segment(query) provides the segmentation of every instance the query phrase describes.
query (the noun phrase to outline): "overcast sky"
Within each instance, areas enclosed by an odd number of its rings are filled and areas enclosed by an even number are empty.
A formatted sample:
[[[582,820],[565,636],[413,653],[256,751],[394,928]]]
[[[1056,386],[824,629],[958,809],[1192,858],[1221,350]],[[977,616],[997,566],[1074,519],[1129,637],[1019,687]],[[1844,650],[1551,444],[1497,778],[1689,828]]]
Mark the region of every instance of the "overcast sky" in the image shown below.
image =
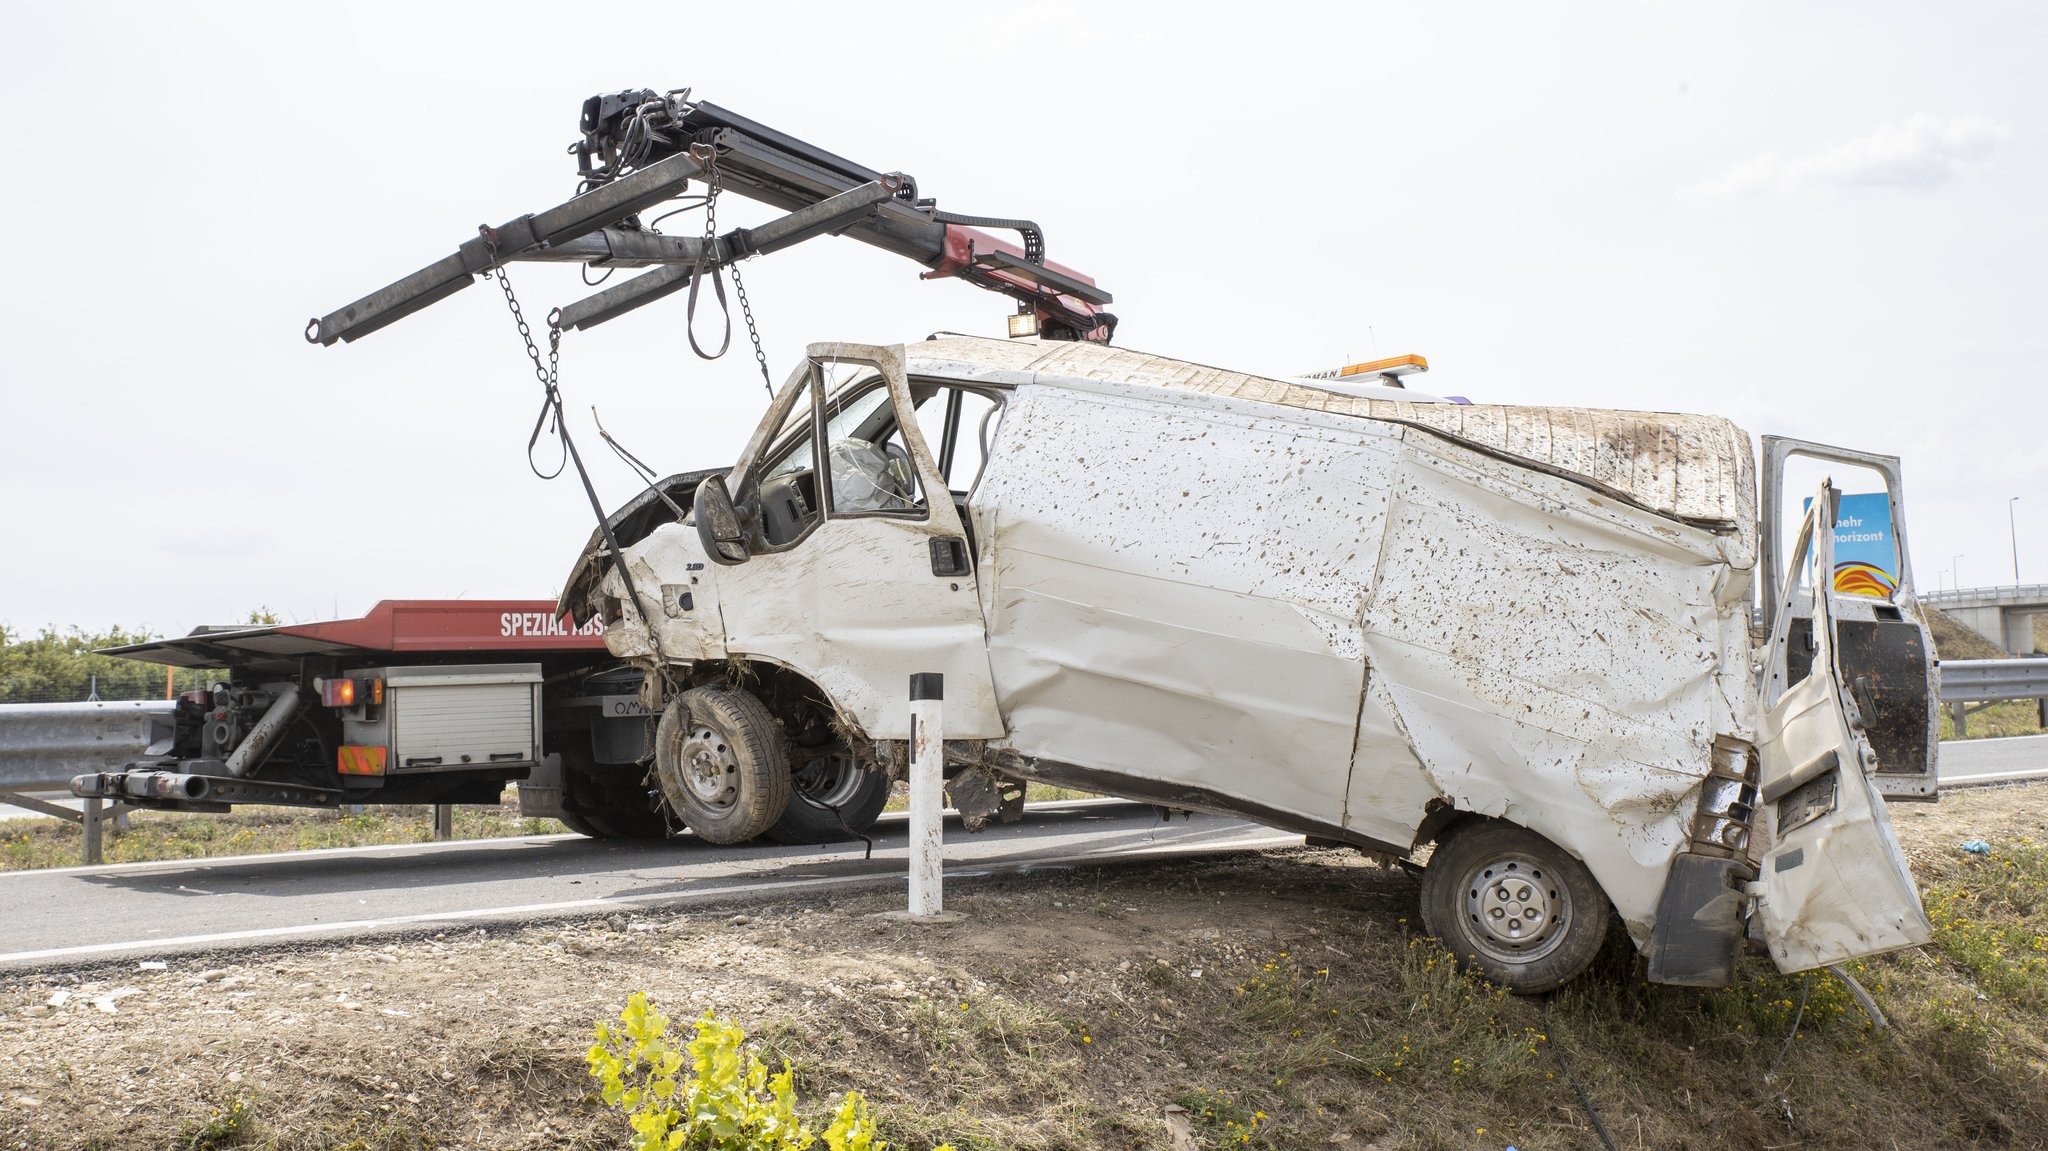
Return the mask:
[[[0,204],[16,238],[0,287],[7,422],[0,467],[0,624],[129,625],[175,634],[267,605],[289,621],[357,614],[382,597],[551,597],[593,522],[574,479],[536,480],[524,452],[539,394],[496,289],[480,284],[358,344],[317,349],[301,338],[305,322],[450,252],[476,228],[556,204],[574,189],[569,144],[583,97],[624,88],[681,88],[873,167],[908,171],[948,210],[1036,218],[1055,258],[1115,293],[1121,345],[1244,370],[1290,374],[1398,352],[1429,357],[1428,388],[1477,400],[1715,412],[1745,427],[1903,455],[1917,582],[2011,583],[2008,498],[2014,495],[2021,578],[2048,583],[2048,453],[2043,452],[2048,254],[2046,11],[2036,4],[1610,4],[1112,5],[1045,0],[994,5],[783,4],[12,5],[0,79]],[[592,405],[632,450],[664,472],[731,463],[765,401],[748,353],[705,364],[686,350],[678,298],[565,342],[562,386],[607,506],[637,490],[588,429]],[[841,238],[752,261],[744,270],[778,382],[811,340],[900,341],[943,329],[1001,334],[1007,302]],[[531,316],[584,295],[574,269],[523,266],[512,273]],[[729,197],[722,228],[773,214]]]

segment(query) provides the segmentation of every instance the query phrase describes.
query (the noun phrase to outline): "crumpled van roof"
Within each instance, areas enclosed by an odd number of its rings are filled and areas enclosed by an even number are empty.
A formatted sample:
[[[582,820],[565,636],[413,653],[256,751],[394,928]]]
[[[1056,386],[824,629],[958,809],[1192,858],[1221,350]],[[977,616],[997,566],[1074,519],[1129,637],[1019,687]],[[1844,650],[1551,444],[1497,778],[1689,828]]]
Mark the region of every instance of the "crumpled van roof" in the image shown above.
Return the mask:
[[[1755,527],[1755,462],[1748,433],[1725,417],[1567,407],[1420,403],[1343,395],[1287,380],[1221,369],[1096,343],[945,336],[903,346],[910,374],[1058,386],[1062,380],[1124,382],[1405,424],[1532,467],[1590,484],[1649,510],[1717,531],[1737,534],[1749,552]]]

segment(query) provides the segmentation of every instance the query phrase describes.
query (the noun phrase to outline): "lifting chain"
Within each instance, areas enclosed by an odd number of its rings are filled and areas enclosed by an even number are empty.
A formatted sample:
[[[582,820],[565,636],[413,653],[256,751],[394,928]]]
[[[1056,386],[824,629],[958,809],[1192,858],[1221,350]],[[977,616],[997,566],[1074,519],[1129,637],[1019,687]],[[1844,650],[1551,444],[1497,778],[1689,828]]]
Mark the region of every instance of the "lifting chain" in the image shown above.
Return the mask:
[[[752,345],[753,352],[766,389],[772,401],[774,393],[768,362],[737,264],[730,268],[736,294]]]
[[[637,591],[629,566],[624,562],[623,551],[564,420],[558,383],[560,338],[559,309],[549,315],[548,353],[545,364],[499,256],[497,230],[483,225],[478,231],[485,241],[490,260],[485,273],[498,281],[534,372],[544,391],[543,404],[526,447],[530,469],[543,480],[552,480],[573,462],[609,555],[616,559],[616,568],[630,604],[641,619],[657,657],[664,666],[668,663],[659,633]],[[533,462],[533,451],[544,430],[554,433],[562,445],[562,457],[553,472],[542,472]]]
[[[715,148],[705,165],[706,196],[705,215],[700,262],[693,275],[688,304],[689,336],[692,348],[703,359],[718,359],[730,347],[730,315],[718,267],[709,267],[717,242],[716,207],[721,189]],[[725,315],[726,327],[725,336],[716,352],[706,353],[696,342],[693,324],[698,286],[706,272],[711,276],[715,294]],[[737,263],[728,266],[758,367],[766,390],[772,400],[774,392],[770,371],[756,323]]]
[[[536,377],[544,391],[543,404],[527,446],[529,467],[541,479],[550,480],[560,475],[568,460],[566,439],[562,458],[552,472],[542,472],[533,461],[534,449],[545,428],[561,436],[560,400],[558,383],[561,330],[550,316],[548,340],[548,354],[544,365],[532,332],[503,265],[499,262],[496,229],[483,225],[479,231],[485,241],[491,260],[486,271],[500,286]]]

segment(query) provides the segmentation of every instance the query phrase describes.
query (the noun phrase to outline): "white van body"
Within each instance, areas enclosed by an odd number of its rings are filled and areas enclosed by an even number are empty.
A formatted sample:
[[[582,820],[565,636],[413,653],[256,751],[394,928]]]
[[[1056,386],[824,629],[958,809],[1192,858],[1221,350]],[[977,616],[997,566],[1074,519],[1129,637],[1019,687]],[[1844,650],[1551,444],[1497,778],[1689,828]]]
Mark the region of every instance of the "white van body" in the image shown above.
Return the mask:
[[[1751,633],[1759,549],[1758,476],[1748,434],[1720,417],[1384,400],[1092,344],[945,338],[895,347],[816,344],[719,490],[750,524],[721,542],[703,511],[620,540],[640,604],[596,546],[573,575],[563,603],[581,618],[602,612],[610,651],[649,670],[649,710],[671,703],[676,689],[746,665],[797,677],[828,704],[847,753],[884,767],[900,763],[910,674],[942,672],[949,761],[965,771],[1055,782],[1181,807],[1226,812],[1402,858],[1459,825],[1523,828],[1583,865],[1662,980],[1720,982],[1745,929],[1761,925],[1779,964],[1792,971],[1926,940],[1928,924],[1884,818],[1880,790],[1933,797],[1932,657],[1908,584],[1881,608],[1796,586],[1773,602],[1775,647]],[[1843,611],[1863,614],[1884,639],[1886,712],[1906,715],[1882,764],[1851,702],[1832,636]],[[886,509],[825,507],[805,460],[840,460],[833,435],[887,435],[902,464]],[[1797,862],[1774,855],[1773,802],[1796,788],[1812,810],[1822,775],[1832,789]],[[1520,939],[1496,934],[1493,974],[1528,991],[1550,976],[1515,982]],[[1787,569],[1829,571],[1823,530]],[[1536,925],[1559,911],[1538,898],[1508,909]],[[1783,672],[1803,618],[1811,663]]]

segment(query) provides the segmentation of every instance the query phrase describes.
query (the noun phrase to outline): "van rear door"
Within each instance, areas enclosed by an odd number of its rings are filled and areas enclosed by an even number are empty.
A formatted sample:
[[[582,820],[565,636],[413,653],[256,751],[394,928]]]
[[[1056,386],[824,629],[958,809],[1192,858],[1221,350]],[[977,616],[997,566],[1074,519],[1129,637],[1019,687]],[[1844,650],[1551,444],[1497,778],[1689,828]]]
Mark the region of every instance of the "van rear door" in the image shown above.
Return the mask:
[[[1762,815],[1772,834],[1762,862],[1760,915],[1771,954],[1782,971],[1799,971],[1927,942],[1932,932],[1911,873],[1898,847],[1873,776],[1881,766],[1856,691],[1846,688],[1839,598],[1850,593],[1836,591],[1835,534],[1841,495],[1827,480],[1807,506],[1773,609],[1769,661],[1764,672],[1760,754]],[[1793,642],[1802,618],[1810,624],[1810,646]]]

